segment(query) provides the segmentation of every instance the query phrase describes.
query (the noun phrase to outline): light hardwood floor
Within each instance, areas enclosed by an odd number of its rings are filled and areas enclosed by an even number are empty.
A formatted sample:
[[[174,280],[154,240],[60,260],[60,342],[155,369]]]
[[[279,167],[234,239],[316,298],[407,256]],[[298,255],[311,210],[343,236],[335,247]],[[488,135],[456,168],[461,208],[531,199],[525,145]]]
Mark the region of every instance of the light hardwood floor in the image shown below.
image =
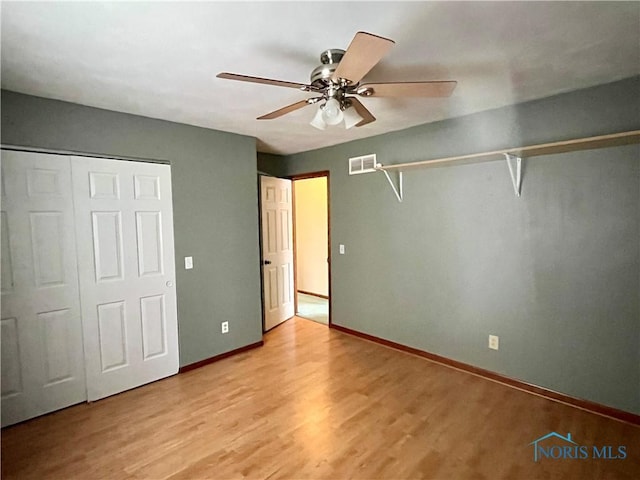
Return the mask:
[[[339,479],[347,478],[514,479],[640,479],[640,428],[566,406],[419,358],[337,332],[312,321],[294,318],[265,335],[265,346],[92,404],[83,404],[2,430],[2,478],[224,479],[228,478]],[[628,456],[623,460],[586,459],[533,461],[533,448],[529,443],[552,430],[571,437],[582,445],[626,445]]]

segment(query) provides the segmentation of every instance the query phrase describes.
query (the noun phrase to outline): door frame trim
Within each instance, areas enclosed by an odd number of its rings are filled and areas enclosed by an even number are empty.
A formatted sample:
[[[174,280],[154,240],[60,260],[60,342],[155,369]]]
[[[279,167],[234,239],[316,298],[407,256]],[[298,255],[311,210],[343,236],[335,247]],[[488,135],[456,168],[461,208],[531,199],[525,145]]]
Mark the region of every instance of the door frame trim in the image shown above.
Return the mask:
[[[332,261],[331,238],[331,216],[330,175],[330,170],[323,170],[314,172],[292,175],[283,178],[292,180],[292,197],[293,203],[292,207],[293,221],[293,236],[294,258],[294,295],[295,293],[294,305],[295,313],[298,310],[297,305],[297,251],[296,228],[295,213],[296,204],[295,199],[295,181],[316,178],[326,177],[327,185],[327,231],[328,265],[328,305],[329,309],[328,314],[328,327],[332,327],[332,286],[331,265]]]

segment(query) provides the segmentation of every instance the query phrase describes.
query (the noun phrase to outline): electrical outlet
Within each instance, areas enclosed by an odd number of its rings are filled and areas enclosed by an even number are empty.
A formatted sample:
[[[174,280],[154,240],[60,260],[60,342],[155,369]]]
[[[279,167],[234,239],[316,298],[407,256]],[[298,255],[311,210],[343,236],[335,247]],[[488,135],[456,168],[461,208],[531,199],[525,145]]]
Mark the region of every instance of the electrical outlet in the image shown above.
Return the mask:
[[[499,337],[494,335],[489,335],[489,343],[488,345],[490,349],[498,350],[499,348]]]
[[[221,323],[221,332],[224,334],[229,332],[229,322],[227,321]]]

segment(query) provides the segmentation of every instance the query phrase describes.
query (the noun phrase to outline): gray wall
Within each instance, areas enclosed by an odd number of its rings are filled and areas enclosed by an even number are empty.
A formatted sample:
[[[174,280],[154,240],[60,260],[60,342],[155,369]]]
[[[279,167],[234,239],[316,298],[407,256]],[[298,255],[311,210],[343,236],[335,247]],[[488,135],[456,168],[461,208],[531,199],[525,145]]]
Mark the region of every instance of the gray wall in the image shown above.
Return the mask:
[[[2,144],[105,155],[146,158],[170,162],[172,167],[177,296],[181,366],[260,341],[262,334],[261,313],[255,142],[253,138],[19,94],[2,90]],[[184,270],[183,256],[194,256],[194,270]],[[230,321],[230,334],[220,334],[221,321]]]
[[[257,154],[257,172],[275,176],[281,177],[286,175],[286,164],[283,160],[283,156],[259,152]]]
[[[640,79],[634,78],[612,84],[427,125],[332,147],[280,158],[287,175],[324,170],[331,171],[332,319],[333,323],[488,369],[537,385],[640,414],[640,148],[636,145],[525,159],[522,198],[515,197],[505,161],[405,171],[405,203],[398,203],[382,173],[347,176],[347,158],[375,152],[383,165],[631,130],[640,129],[639,101]],[[500,351],[488,350],[488,334],[500,335]],[[338,255],[338,244],[346,244],[346,255]],[[375,98],[368,103],[375,115]]]

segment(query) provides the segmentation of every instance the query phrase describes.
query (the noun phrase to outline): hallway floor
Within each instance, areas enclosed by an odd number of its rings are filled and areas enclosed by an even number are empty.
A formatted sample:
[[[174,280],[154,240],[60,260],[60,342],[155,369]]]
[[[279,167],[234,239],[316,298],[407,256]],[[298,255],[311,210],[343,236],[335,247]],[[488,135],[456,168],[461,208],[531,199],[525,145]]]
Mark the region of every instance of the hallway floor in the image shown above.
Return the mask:
[[[328,324],[329,306],[328,308],[329,300],[323,298],[298,292],[297,294],[298,304],[298,310],[296,314],[298,316],[324,324]]]

